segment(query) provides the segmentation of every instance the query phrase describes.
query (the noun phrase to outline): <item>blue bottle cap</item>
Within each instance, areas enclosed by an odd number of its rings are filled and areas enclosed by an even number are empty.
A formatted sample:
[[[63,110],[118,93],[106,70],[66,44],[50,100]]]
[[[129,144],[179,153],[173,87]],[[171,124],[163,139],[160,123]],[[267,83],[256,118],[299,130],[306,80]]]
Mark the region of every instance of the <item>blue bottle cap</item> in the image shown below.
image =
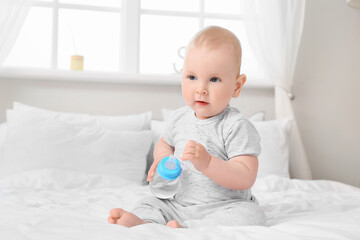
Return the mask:
[[[159,175],[165,179],[169,180],[173,180],[177,178],[181,173],[181,166],[179,160],[173,155],[172,155],[162,159],[159,163],[157,167],[157,172],[158,170]]]

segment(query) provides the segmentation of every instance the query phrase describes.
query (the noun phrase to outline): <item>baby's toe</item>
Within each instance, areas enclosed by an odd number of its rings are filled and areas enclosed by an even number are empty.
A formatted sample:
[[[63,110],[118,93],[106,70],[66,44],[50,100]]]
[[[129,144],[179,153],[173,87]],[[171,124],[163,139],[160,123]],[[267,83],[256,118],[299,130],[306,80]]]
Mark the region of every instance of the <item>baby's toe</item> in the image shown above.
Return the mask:
[[[121,218],[122,215],[125,211],[123,209],[119,208],[115,208],[110,210],[110,215],[113,219],[117,219]]]
[[[176,220],[171,220],[173,221],[169,221],[166,225],[173,228],[183,228],[183,226],[179,224]]]
[[[109,216],[107,220],[109,222],[107,223],[114,224],[116,223],[116,220],[110,216]]]

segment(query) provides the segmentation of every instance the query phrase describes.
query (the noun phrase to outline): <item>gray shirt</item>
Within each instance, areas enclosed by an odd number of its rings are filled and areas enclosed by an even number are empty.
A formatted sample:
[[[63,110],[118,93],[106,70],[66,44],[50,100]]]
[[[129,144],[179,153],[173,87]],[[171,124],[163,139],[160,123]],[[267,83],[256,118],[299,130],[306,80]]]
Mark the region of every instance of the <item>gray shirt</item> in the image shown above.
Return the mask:
[[[261,150],[260,145],[260,136],[251,122],[237,109],[229,106],[221,113],[208,119],[198,119],[190,107],[186,106],[176,110],[171,116],[167,123],[165,131],[164,140],[171,146],[175,148],[175,155],[179,160],[182,157],[185,146],[189,140],[193,140],[203,145],[209,154],[226,161],[234,157],[242,155],[251,155],[258,156]],[[222,187],[200,172],[198,172],[190,161],[180,161],[182,168],[179,190],[175,197],[176,200],[185,204],[193,204],[206,203],[234,199],[247,200],[251,200],[251,190],[234,190]]]

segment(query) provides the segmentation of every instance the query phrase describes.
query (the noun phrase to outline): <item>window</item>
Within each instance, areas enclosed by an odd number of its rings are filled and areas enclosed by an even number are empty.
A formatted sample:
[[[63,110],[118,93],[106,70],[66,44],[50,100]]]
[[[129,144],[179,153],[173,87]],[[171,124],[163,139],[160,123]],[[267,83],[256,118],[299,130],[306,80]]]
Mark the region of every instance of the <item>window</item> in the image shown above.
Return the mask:
[[[241,9],[239,0],[121,0],[35,0],[30,12],[15,44],[4,66],[21,67],[32,67],[50,69],[69,69],[71,55],[84,55],[84,71],[115,72],[149,74],[173,74],[180,70],[183,62],[184,48],[191,37],[199,30],[210,25],[216,25],[224,27],[234,32],[239,38],[242,44],[243,52],[242,72],[246,72],[248,76],[256,78],[261,77],[258,65],[250,49],[241,16]]]

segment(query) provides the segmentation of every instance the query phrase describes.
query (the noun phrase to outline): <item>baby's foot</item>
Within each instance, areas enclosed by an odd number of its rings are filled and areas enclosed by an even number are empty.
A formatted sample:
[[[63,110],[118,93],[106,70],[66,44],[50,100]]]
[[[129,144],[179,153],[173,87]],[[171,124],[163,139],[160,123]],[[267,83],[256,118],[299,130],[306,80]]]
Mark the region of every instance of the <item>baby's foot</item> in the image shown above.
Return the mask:
[[[118,224],[127,227],[131,227],[142,224],[149,223],[141,219],[132,213],[119,208],[115,208],[110,211],[110,215],[108,218],[108,222],[112,224]]]
[[[169,221],[166,225],[173,228],[185,228],[183,226],[179,224],[176,220],[171,220],[173,221]]]

